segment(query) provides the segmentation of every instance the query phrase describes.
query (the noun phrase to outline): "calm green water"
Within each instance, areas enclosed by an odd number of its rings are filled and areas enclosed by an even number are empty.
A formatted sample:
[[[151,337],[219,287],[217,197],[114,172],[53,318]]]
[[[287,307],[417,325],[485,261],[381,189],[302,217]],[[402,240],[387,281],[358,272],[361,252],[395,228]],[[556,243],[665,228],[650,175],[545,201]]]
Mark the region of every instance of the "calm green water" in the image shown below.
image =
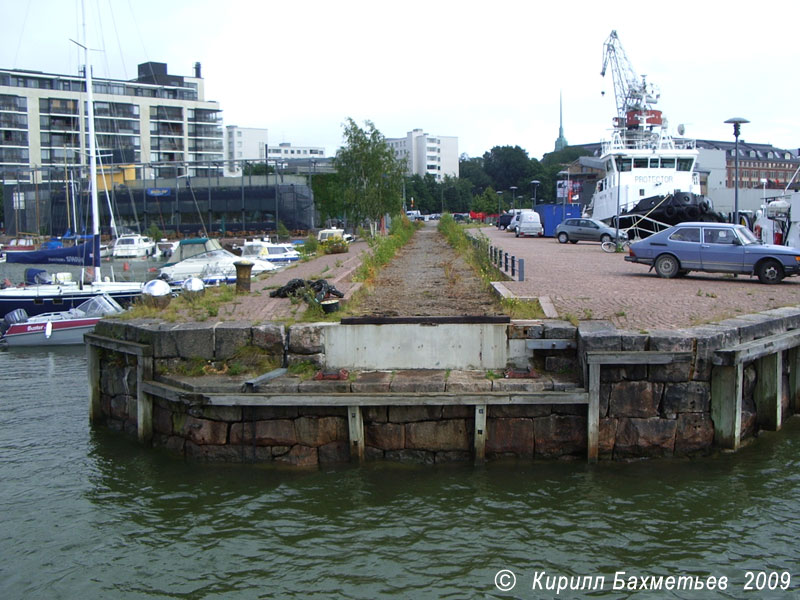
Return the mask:
[[[800,596],[800,423],[794,418],[782,432],[766,435],[740,453],[692,461],[653,461],[625,464],[544,463],[422,468],[382,464],[300,472],[245,465],[195,465],[138,446],[134,441],[88,427],[84,353],[82,348],[54,351],[0,351],[0,599],[59,598],[322,598],[787,598]],[[688,575],[729,577],[726,592],[612,590],[615,571],[640,576]],[[602,591],[555,591],[532,589],[537,572],[552,576],[606,576]],[[748,569],[790,573],[790,589],[744,591]],[[495,585],[495,574],[503,568],[514,572],[518,582],[511,592],[502,592]]]

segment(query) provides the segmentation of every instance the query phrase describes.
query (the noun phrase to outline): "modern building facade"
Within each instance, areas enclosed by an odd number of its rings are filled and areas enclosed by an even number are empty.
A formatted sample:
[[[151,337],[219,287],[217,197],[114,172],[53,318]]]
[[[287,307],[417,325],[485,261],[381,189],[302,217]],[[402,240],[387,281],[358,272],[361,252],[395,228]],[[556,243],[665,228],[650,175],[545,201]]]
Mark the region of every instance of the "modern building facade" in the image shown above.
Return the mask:
[[[421,129],[413,129],[403,138],[387,138],[387,142],[394,151],[397,157],[407,161],[407,174],[424,176],[431,175],[438,181],[442,181],[445,176],[458,177],[459,169],[458,138],[451,136],[432,136],[426,133]]]
[[[242,160],[257,160],[263,162],[266,158],[266,152],[268,145],[268,128],[247,128],[228,124],[225,128],[224,145],[224,152],[226,159],[225,176],[240,176],[242,171]]]
[[[220,175],[223,153],[222,112],[217,102],[205,100],[200,64],[196,62],[194,76],[188,77],[168,74],[166,63],[149,62],[138,65],[138,77],[131,81],[93,78],[97,147],[101,165],[148,164],[147,177],[215,176]],[[88,145],[85,79],[83,75],[66,75],[0,68],[0,180],[6,183],[64,180],[68,170],[87,164]]]

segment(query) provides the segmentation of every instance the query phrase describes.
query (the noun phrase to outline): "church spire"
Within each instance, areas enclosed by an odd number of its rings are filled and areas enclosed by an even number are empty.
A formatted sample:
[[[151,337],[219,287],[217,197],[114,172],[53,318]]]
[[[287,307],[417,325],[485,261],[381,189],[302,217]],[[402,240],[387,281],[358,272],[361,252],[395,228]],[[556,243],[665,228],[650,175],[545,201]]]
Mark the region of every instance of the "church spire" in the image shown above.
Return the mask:
[[[563,106],[562,95],[560,91],[559,100],[559,109],[560,113],[559,130],[559,135],[555,143],[555,151],[559,151],[563,149],[568,146],[568,142],[564,136],[563,125]]]

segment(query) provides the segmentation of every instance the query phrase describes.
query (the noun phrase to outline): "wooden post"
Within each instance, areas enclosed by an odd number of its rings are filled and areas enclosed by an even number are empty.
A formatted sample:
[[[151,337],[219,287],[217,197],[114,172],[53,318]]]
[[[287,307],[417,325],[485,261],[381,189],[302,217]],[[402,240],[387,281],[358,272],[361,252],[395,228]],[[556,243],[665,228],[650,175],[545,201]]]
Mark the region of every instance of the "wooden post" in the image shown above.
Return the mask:
[[[142,382],[152,380],[152,358],[141,356],[137,356],[137,428],[138,438],[141,443],[148,444],[152,441],[153,429],[153,401],[152,396],[144,392]]]
[[[714,366],[712,370],[711,403],[711,415],[714,425],[714,442],[720,447],[734,450],[738,450],[740,444],[743,377],[743,363],[738,362],[732,366]]]
[[[350,446],[350,452],[351,460],[354,458],[360,462],[364,460],[365,445],[363,419],[360,406],[350,406],[347,408],[348,414],[348,419]]]
[[[800,413],[800,348],[795,347],[788,350],[789,382],[789,395],[790,407],[793,413]]]
[[[599,436],[599,406],[600,384],[600,372],[601,368],[600,364],[594,363],[589,364],[589,391],[587,413],[587,457],[589,462],[597,462],[598,458]]]
[[[754,394],[757,413],[757,421],[762,428],[778,431],[781,427],[782,409],[782,352],[777,352],[758,359],[757,364],[757,380]]]
[[[87,359],[87,373],[89,388],[89,415],[90,425],[99,422],[102,414],[101,404],[100,377],[100,367],[99,348],[90,343],[86,343]]]
[[[474,439],[475,463],[481,463],[485,461],[486,428],[487,424],[487,408],[486,404],[477,404],[475,407],[475,424]]]

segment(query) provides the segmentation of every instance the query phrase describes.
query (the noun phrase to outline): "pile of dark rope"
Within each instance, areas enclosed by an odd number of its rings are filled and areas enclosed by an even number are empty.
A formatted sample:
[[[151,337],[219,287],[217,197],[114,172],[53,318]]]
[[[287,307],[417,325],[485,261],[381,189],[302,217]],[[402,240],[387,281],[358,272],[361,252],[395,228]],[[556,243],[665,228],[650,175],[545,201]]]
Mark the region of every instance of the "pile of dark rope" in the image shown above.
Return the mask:
[[[308,302],[312,299],[319,303],[323,301],[326,297],[331,296],[341,298],[345,295],[335,287],[331,285],[324,279],[316,280],[307,280],[296,278],[291,280],[285,285],[277,289],[270,292],[270,297],[278,297],[282,298],[293,297],[304,297]]]

